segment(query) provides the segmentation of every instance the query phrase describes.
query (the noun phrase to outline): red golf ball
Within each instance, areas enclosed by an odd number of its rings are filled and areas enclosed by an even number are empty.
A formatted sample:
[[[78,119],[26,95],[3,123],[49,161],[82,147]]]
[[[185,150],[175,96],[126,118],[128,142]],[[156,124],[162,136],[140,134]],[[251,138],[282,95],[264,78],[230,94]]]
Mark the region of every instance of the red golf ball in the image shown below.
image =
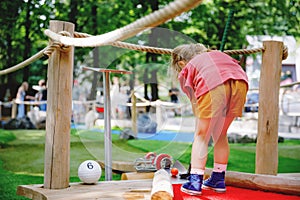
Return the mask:
[[[177,176],[179,171],[178,170],[177,168],[172,168],[171,171],[171,175],[175,177],[176,176]]]

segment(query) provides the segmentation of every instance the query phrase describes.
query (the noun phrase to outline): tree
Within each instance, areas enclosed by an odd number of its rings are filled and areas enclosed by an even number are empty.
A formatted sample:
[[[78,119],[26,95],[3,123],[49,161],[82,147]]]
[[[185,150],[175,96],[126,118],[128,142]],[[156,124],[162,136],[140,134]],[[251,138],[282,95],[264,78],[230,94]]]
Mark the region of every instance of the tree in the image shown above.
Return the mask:
[[[16,0],[12,1],[4,0],[0,2],[1,11],[0,16],[0,70],[8,68],[20,62],[39,51],[47,45],[49,39],[43,34],[43,30],[47,28],[51,19],[70,21],[76,24],[75,31],[98,35],[124,26],[152,12],[159,6],[163,6],[173,0],[146,1],[140,0],[103,1],[82,0],[58,1],[46,0],[42,1],[36,0]],[[247,46],[246,35],[275,35],[279,36],[292,35],[299,41],[300,37],[300,21],[299,0],[270,0],[260,1],[252,0],[246,1],[224,0],[205,1],[196,8],[159,26],[174,31],[164,35],[159,34],[156,38],[156,44],[143,34],[127,40],[133,42],[172,48],[180,44],[188,42],[200,42],[211,47],[220,48],[228,15],[231,9],[235,12],[228,30],[226,40],[225,49],[239,49]],[[27,79],[31,85],[36,83],[39,78],[46,78],[47,67],[47,61],[41,59],[33,63],[25,69],[25,74],[22,70],[0,77],[0,100],[4,98],[3,85],[8,85],[12,88],[16,88],[20,82]],[[130,68],[139,64],[145,63],[144,53],[127,50],[121,50],[105,51],[106,47],[99,47],[99,65],[113,67],[119,66]],[[80,64],[85,60],[92,48],[75,48],[74,77],[76,78]],[[159,68],[154,74],[160,82],[164,81],[163,71]],[[168,63],[169,57],[157,55],[157,63]],[[148,66],[149,75],[155,66]],[[177,37],[177,33],[182,33],[185,37]],[[151,54],[146,55],[150,61],[153,58]]]
[[[157,69],[150,69],[146,68],[144,74],[145,72],[144,77],[145,78],[144,85],[145,85],[144,90],[144,97],[149,100],[150,99],[148,96],[148,84],[150,85],[151,89],[151,101],[157,101],[155,100],[159,99],[158,92],[158,86],[157,73]],[[158,29],[152,29],[152,30],[149,36],[149,46],[157,46],[157,41],[158,35],[156,34],[156,30]],[[149,53],[150,52],[146,53],[146,63],[156,63],[158,55],[157,54]],[[151,10],[153,12],[157,10],[158,10],[158,5],[159,5],[157,0],[151,0],[147,2],[150,4]],[[149,112],[150,107],[147,107],[146,111]],[[149,74],[150,75],[150,79],[149,76]]]
[[[0,56],[1,60],[0,65],[0,69],[5,69],[14,64],[19,60],[14,57],[15,48],[13,44],[15,42],[16,38],[15,39],[15,34],[17,34],[17,27],[15,26],[18,19],[18,11],[22,4],[22,0],[17,0],[19,1],[1,1],[0,4],[1,11],[0,14],[0,22],[1,26],[0,30],[0,36],[1,40],[0,45]],[[16,79],[15,72],[14,75],[12,74],[0,77],[0,85],[4,84],[3,88],[0,90],[2,91],[0,95],[0,100],[2,99],[1,97],[3,97],[7,87],[7,83],[10,83],[15,82],[15,77]]]

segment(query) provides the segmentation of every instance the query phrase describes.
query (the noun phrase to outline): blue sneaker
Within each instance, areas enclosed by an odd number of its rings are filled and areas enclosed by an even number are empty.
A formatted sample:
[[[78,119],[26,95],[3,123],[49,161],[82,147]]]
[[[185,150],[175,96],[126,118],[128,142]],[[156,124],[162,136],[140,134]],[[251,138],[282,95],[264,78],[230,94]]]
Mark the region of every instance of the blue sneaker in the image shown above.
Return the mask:
[[[205,189],[212,189],[217,192],[224,192],[226,191],[225,180],[225,172],[212,172],[212,173],[209,179],[203,181],[203,186],[201,186]]]
[[[203,175],[194,174],[190,174],[189,179],[189,181],[185,183],[181,186],[181,191],[188,194],[193,195],[201,195],[202,191],[201,186],[202,188]]]

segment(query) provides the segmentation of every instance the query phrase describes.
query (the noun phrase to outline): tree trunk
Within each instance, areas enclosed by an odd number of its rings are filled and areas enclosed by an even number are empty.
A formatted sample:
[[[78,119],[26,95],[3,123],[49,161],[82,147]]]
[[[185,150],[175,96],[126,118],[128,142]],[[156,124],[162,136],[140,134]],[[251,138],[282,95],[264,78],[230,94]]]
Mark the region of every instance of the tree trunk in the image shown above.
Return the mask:
[[[91,100],[95,100],[96,99],[96,95],[99,76],[100,73],[97,72],[93,72],[93,76],[91,92],[89,96],[90,101]],[[99,47],[96,47],[93,51],[93,67],[95,68],[99,68]]]
[[[146,68],[144,76],[145,90],[145,97],[146,99],[149,98],[147,94],[147,85],[150,84],[151,90],[151,101],[156,101],[158,98],[159,100],[158,91],[157,72],[157,69],[151,70],[150,74],[151,76],[146,83],[145,79],[146,75],[148,77],[149,70],[147,69]],[[149,46],[157,46],[157,38],[156,29],[153,29],[150,34],[149,37]],[[146,56],[146,63],[156,62],[157,60],[157,54],[149,53],[147,53]],[[158,10],[158,0],[151,0],[149,1],[148,1],[151,7],[152,12],[156,10]],[[151,107],[147,108],[146,109],[147,113]]]
[[[89,96],[90,101],[91,100],[95,100],[96,98],[97,86],[99,77],[99,73],[97,72],[93,72],[93,78],[91,92]],[[96,47],[93,51],[93,67],[95,68],[99,68],[99,47]],[[96,27],[97,27],[97,7],[98,6],[94,5],[92,7],[92,13],[93,19],[92,17],[93,26]],[[96,28],[95,31],[96,33]]]
[[[159,99],[158,92],[158,87],[157,74],[157,70],[155,69],[156,70],[152,70],[151,73],[151,81],[150,85],[151,87],[152,101],[155,101]]]
[[[2,6],[9,8],[9,10],[3,10],[2,14],[4,14],[0,16],[5,16],[2,21],[1,36],[4,39],[1,43],[1,50],[0,54],[2,54],[1,63],[1,70],[6,69],[11,67],[19,61],[16,54],[19,54],[14,49],[13,44],[14,38],[16,35],[12,33],[16,33],[15,32],[17,21],[19,15],[18,11],[20,10],[22,5],[22,1],[1,1],[1,8],[3,8]],[[21,69],[19,72],[10,73],[6,75],[0,76],[0,84],[2,84],[5,86],[1,89],[2,94],[5,95],[6,90],[9,89],[11,94],[11,97],[14,98],[16,94],[19,83],[17,83],[17,75],[21,73]],[[4,96],[0,96],[0,98],[4,99]],[[20,48],[19,46],[15,48]]]
[[[76,17],[78,14],[78,0],[71,0],[70,7],[69,19],[71,23],[72,23],[76,26],[74,27],[77,27],[77,22]]]
[[[148,100],[150,100],[149,96],[148,95],[148,91],[149,77],[148,79],[149,73],[148,75],[149,71],[147,67],[144,72],[143,83],[144,81],[144,98]]]
[[[24,60],[28,58],[29,58],[31,49],[31,41],[29,37],[31,26],[30,14],[32,6],[32,0],[28,0],[27,5],[26,15],[25,26],[25,45],[24,54],[23,56]],[[23,79],[24,81],[28,81],[29,77],[29,67],[25,67],[24,69],[23,67]]]
[[[6,40],[7,42],[7,61],[6,59],[7,68],[11,67],[13,65],[12,58],[12,54],[13,50],[12,45],[12,39],[11,34],[7,34]],[[8,83],[12,83],[16,82],[15,75],[15,73],[11,73],[7,74],[7,82],[4,80],[3,82]],[[12,28],[12,24],[8,27]]]

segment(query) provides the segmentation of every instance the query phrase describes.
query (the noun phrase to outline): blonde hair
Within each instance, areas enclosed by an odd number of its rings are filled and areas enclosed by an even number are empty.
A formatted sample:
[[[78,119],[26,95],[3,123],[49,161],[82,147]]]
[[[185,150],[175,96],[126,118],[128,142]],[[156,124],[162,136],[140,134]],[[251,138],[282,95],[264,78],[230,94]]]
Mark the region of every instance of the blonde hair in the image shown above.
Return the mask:
[[[27,91],[29,86],[28,82],[24,81],[21,85],[21,87],[25,90],[23,91]]]
[[[178,62],[181,61],[189,62],[192,58],[198,54],[199,54],[210,51],[209,50],[209,49],[204,46],[203,44],[198,43],[196,44],[186,44],[178,46],[174,49],[173,50],[171,54],[171,69],[177,74],[181,71],[181,67],[179,66]]]

